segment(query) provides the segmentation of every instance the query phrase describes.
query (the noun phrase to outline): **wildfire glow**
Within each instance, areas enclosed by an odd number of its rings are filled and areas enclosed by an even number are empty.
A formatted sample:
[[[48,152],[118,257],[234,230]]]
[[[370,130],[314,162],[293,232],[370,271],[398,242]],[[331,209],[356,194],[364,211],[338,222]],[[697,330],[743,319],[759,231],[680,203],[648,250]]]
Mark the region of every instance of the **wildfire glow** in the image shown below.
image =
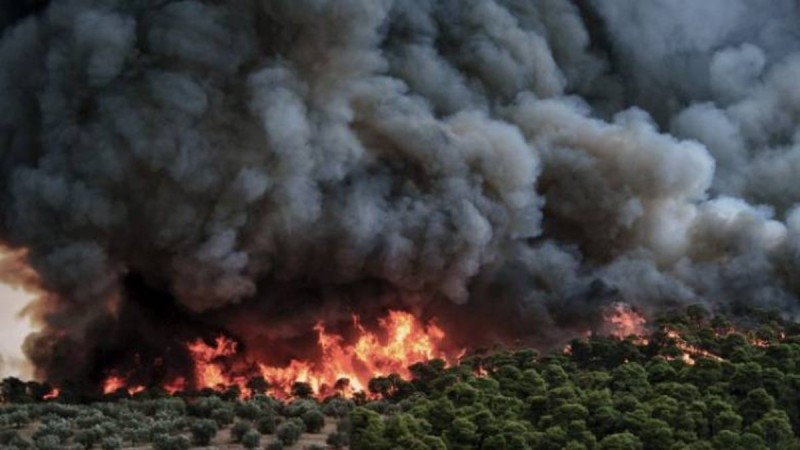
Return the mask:
[[[611,328],[611,334],[621,339],[630,336],[642,337],[646,335],[646,330],[645,328],[646,320],[643,315],[633,309],[630,305],[623,303],[614,303],[607,312],[605,317],[607,322]]]
[[[107,395],[114,393],[123,388],[127,391],[129,395],[134,395],[145,390],[145,387],[140,385],[128,386],[126,380],[122,377],[115,375],[111,375],[104,381],[103,388],[103,393]]]
[[[194,379],[191,384],[183,378],[176,378],[162,387],[171,394],[189,387],[218,389],[224,386],[237,385],[244,396],[251,394],[246,382],[253,376],[262,376],[270,384],[272,394],[281,397],[291,396],[292,385],[296,382],[308,383],[319,398],[334,394],[350,395],[360,391],[366,391],[370,379],[395,373],[405,378],[410,377],[408,367],[418,362],[439,358],[451,363],[463,355],[463,351],[448,355],[444,350],[445,332],[434,323],[424,324],[410,313],[398,311],[391,311],[378,322],[378,329],[374,332],[364,327],[356,315],[351,319],[357,337],[351,342],[345,342],[344,337],[327,331],[324,324],[320,322],[314,326],[320,357],[314,361],[293,359],[286,366],[274,366],[255,361],[248,361],[245,367],[256,367],[254,371],[231,371],[229,365],[230,361],[242,358],[238,343],[225,336],[218,336],[211,345],[200,339],[188,343],[186,347],[194,363]],[[124,378],[114,374],[105,379],[102,390],[106,395],[125,387],[131,395],[145,387],[128,387]]]
[[[693,365],[695,364],[695,358],[699,357],[703,357],[717,361],[722,361],[722,358],[710,352],[698,347],[691,345],[682,338],[679,333],[673,330],[667,330],[667,336],[675,341],[676,346],[684,353],[680,357],[686,364]]]
[[[357,329],[359,338],[352,344],[346,345],[341,336],[326,332],[324,325],[319,322],[314,328],[318,336],[318,345],[322,354],[322,360],[316,364],[294,360],[285,368],[260,365],[262,376],[287,393],[293,382],[298,381],[309,383],[314,390],[322,396],[336,392],[337,382],[344,379],[350,380],[345,393],[365,390],[371,378],[395,373],[405,378],[409,377],[408,367],[417,362],[438,358],[449,360],[448,356],[440,350],[445,337],[444,331],[432,323],[424,327],[412,314],[392,310],[386,317],[380,320],[380,327],[385,337],[380,336],[367,330],[361,325],[357,316],[353,316],[353,325]]]
[[[44,401],[45,400],[49,400],[56,399],[60,396],[60,390],[57,388],[55,388],[43,396]]]

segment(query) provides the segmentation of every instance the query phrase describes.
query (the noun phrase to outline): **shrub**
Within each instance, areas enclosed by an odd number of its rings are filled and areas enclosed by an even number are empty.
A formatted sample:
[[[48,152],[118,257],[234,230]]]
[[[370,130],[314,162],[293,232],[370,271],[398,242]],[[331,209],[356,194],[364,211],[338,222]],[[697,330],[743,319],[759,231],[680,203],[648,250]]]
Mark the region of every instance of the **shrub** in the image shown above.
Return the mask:
[[[39,450],[61,450],[62,448],[61,441],[58,436],[54,435],[41,435],[35,439],[36,447]]]
[[[334,398],[329,401],[324,405],[323,409],[323,413],[328,416],[335,417],[342,417],[349,413],[353,409],[353,405],[352,401],[342,398]]]
[[[15,439],[19,437],[18,431],[7,429],[3,429],[5,430],[0,430],[0,445],[7,445]]]
[[[284,448],[284,444],[280,441],[274,441],[266,446],[264,450],[283,450]]]
[[[303,431],[302,427],[298,425],[296,421],[290,420],[279,425],[276,430],[276,436],[283,444],[287,445],[291,445],[298,441]]]
[[[210,417],[217,422],[220,427],[224,427],[233,423],[235,417],[233,411],[229,408],[218,408],[211,412]]]
[[[349,440],[347,434],[342,432],[337,431],[330,434],[327,439],[326,442],[328,445],[336,449],[340,449],[345,447],[349,444]]]
[[[193,437],[193,443],[196,445],[204,446],[208,445],[211,440],[218,433],[218,426],[216,421],[209,419],[202,419],[193,422],[189,427]]]
[[[300,417],[307,412],[312,411],[320,409],[318,405],[315,401],[308,399],[301,399],[294,401],[285,407],[285,415],[289,417]]]
[[[256,402],[250,401],[245,402],[237,402],[235,409],[235,413],[238,417],[249,420],[256,420],[260,414],[261,410]]]
[[[230,431],[233,442],[241,442],[244,435],[252,429],[249,423],[241,421],[238,421],[232,426]]]
[[[48,416],[42,423],[33,436],[35,440],[43,436],[52,435],[58,437],[59,441],[63,442],[73,435],[73,431],[71,425],[68,421],[59,417]]]
[[[164,434],[158,434],[153,440],[153,450],[188,450],[190,447],[190,441],[185,437],[180,435],[176,436],[172,436]]]
[[[277,426],[278,420],[276,416],[271,413],[263,415],[257,420],[256,424],[256,428],[260,433],[265,434],[270,434],[274,433]]]
[[[306,446],[304,450],[325,450],[325,447],[316,444],[313,444]]]
[[[254,430],[250,430],[244,434],[244,435],[241,439],[242,446],[246,449],[254,449],[259,447],[261,439],[261,434]]]
[[[325,418],[321,411],[316,410],[306,412],[302,416],[302,420],[304,424],[306,431],[310,433],[318,433],[324,427],[325,423]]]
[[[117,436],[108,436],[104,438],[101,443],[102,450],[117,450],[122,448],[123,442],[121,438]]]
[[[100,433],[95,429],[91,429],[87,430],[82,430],[77,433],[74,438],[74,442],[82,444],[84,447],[89,448],[93,447],[96,443],[100,441],[101,437]]]

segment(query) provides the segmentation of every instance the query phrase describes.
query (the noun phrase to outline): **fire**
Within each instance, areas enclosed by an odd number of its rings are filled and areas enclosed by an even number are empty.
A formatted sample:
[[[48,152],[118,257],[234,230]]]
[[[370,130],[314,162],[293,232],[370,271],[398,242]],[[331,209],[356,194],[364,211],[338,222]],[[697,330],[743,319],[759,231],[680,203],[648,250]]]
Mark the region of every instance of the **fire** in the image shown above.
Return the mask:
[[[102,391],[103,389],[103,394],[108,395],[114,393],[123,388],[127,391],[129,395],[134,395],[145,390],[145,386],[139,385],[129,386],[126,380],[122,377],[112,374],[104,381]]]
[[[105,381],[103,387],[103,394],[110,394],[126,386],[126,381],[122,378],[115,375],[110,375]]]
[[[44,401],[45,400],[49,400],[56,399],[60,396],[60,389],[57,388],[53,388],[52,390],[43,396]]]
[[[292,385],[296,382],[308,383],[317,395],[321,397],[337,393],[349,395],[359,391],[365,391],[371,378],[395,373],[406,379],[409,375],[408,367],[417,362],[438,358],[451,362],[456,358],[451,358],[442,350],[445,337],[444,331],[433,323],[425,325],[408,312],[390,311],[387,316],[379,320],[379,332],[371,332],[362,325],[357,315],[352,318],[357,337],[353,343],[346,343],[342,336],[328,332],[323,323],[319,322],[315,326],[320,357],[317,361],[291,360],[286,366],[280,367],[257,362],[258,371],[270,384],[275,395],[284,397],[291,395]],[[238,385],[244,395],[248,395],[250,390],[246,388],[247,376],[229,374],[223,364],[224,360],[238,353],[237,342],[220,335],[212,347],[200,339],[187,345],[195,364],[195,381],[198,388]]]
[[[676,345],[684,353],[680,356],[684,362],[689,365],[695,365],[695,357],[703,357],[717,361],[722,361],[722,358],[708,351],[690,344],[675,330],[667,330],[666,336],[674,340]]]
[[[237,342],[220,335],[215,341],[215,346],[209,346],[201,339],[189,344],[187,348],[194,360],[197,385],[201,387],[215,388],[219,386],[234,384],[244,384],[235,380],[231,380],[217,363],[218,358],[222,358],[237,354]]]
[[[383,340],[378,335],[367,330],[362,326],[357,316],[353,316],[353,324],[360,337],[351,345],[344,344],[342,337],[334,334],[329,334],[322,323],[318,323],[314,328],[318,336],[318,345],[322,354],[322,360],[317,364],[293,360],[287,368],[260,366],[263,376],[286,392],[294,381],[307,382],[318,394],[333,394],[338,380],[349,379],[349,388],[355,391],[364,391],[371,378],[395,373],[405,378],[409,377],[408,367],[416,362],[439,358],[450,360],[446,354],[439,350],[445,338],[445,332],[434,324],[424,326],[411,314],[398,311],[390,311],[388,315],[379,321],[380,327],[386,336]]]
[[[610,326],[612,335],[621,339],[631,336],[641,337],[646,345],[646,339],[642,337],[646,335],[645,323],[646,325],[646,320],[643,315],[636,311],[629,305],[625,303],[613,303],[606,313],[605,317],[606,321]]]

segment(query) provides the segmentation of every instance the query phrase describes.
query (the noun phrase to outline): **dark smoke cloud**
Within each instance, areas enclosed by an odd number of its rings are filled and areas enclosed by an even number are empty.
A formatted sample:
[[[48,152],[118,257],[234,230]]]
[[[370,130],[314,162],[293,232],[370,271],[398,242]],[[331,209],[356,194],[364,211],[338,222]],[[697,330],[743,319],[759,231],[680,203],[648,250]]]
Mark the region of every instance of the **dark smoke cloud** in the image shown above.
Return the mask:
[[[587,329],[610,301],[625,301],[648,313],[693,302],[724,310],[751,305],[774,307],[796,315],[800,256],[800,191],[793,179],[800,162],[800,87],[800,14],[796,1],[714,0],[584,0],[274,0],[266,1],[62,0],[24,18],[6,11],[0,53],[0,240],[25,249],[47,293],[33,308],[46,328],[28,339],[27,352],[43,374],[55,379],[90,375],[132,348],[145,356],[171,340],[224,330],[250,343],[292,341],[320,317],[347,318],[351,310],[376,315],[386,306],[401,306],[439,319],[463,339],[522,338],[547,342]]]

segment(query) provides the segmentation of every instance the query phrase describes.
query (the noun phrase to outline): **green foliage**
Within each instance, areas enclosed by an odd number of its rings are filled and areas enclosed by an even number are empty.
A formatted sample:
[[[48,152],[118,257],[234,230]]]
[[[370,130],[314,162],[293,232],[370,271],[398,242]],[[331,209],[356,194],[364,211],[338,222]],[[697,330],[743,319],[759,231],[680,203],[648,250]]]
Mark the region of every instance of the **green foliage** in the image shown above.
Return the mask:
[[[192,440],[195,445],[206,446],[217,433],[218,431],[218,426],[216,421],[209,419],[201,419],[193,422],[190,426],[190,430],[192,434]]]
[[[275,433],[279,441],[286,445],[292,445],[298,441],[303,432],[303,427],[295,421],[290,420],[283,423],[278,426]]]
[[[275,432],[278,422],[277,417],[272,413],[266,413],[259,417],[256,422],[255,426],[258,431],[263,434],[271,434]]]
[[[220,407],[212,411],[210,415],[211,419],[216,421],[219,427],[224,427],[233,423],[235,417],[232,408],[228,407]]]
[[[326,442],[329,446],[335,449],[341,449],[345,447],[349,444],[349,439],[347,434],[342,432],[337,431],[332,433],[327,437]]]
[[[254,430],[250,430],[243,435],[241,439],[242,446],[246,449],[255,449],[260,446],[261,436],[259,432]]]
[[[757,324],[751,331],[733,332],[729,320],[713,316],[704,308],[694,304],[684,313],[663,318],[647,343],[634,337],[624,340],[598,336],[572,341],[569,353],[544,356],[528,351],[502,351],[465,357],[458,366],[448,367],[440,359],[411,366],[412,380],[403,383],[392,377],[377,377],[368,386],[378,399],[363,403],[349,412],[346,430],[329,436],[329,445],[343,448],[345,432],[352,450],[430,449],[435,448],[462,450],[473,449],[674,450],[800,449],[800,403],[800,326],[782,322],[773,315],[753,315],[768,322]],[[398,395],[400,385],[405,391]]]
[[[188,450],[190,447],[190,441],[185,436],[179,435],[173,436],[164,434],[160,434],[155,436],[152,444],[153,450]]]
[[[123,441],[120,437],[116,436],[107,436],[102,439],[101,444],[101,448],[104,450],[117,450],[123,448]]]
[[[284,448],[284,444],[280,441],[275,441],[270,443],[265,446],[265,450],[283,450]]]
[[[318,410],[312,410],[308,411],[302,415],[302,420],[305,426],[305,430],[310,433],[317,433],[321,431],[325,424],[325,418],[323,414]]]
[[[250,423],[242,421],[238,421],[231,427],[230,431],[233,442],[241,442],[245,434],[251,431],[251,427]]]

